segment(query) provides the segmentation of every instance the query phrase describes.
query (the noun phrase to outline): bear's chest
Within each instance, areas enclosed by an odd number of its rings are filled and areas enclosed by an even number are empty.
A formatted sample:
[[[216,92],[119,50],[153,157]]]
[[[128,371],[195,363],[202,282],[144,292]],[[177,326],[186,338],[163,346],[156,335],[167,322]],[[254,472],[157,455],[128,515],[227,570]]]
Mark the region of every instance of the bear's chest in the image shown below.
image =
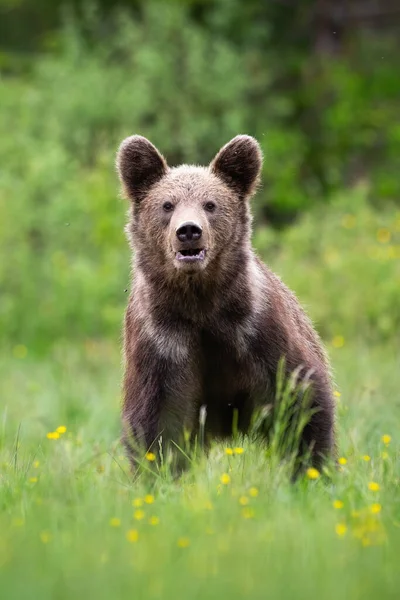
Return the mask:
[[[199,357],[199,365],[204,393],[209,396],[229,396],[240,383],[241,376],[243,376],[245,369],[245,360],[239,357],[232,346],[221,336],[217,335],[210,331],[204,330],[200,332]]]
[[[201,394],[200,405],[205,405],[207,410],[206,429],[216,435],[230,435],[236,419],[238,429],[245,431],[248,427],[254,401],[255,392],[259,384],[255,366],[249,355],[241,355],[234,346],[230,345],[225,339],[210,331],[202,331],[200,335],[199,354],[199,362],[198,366],[201,379]]]

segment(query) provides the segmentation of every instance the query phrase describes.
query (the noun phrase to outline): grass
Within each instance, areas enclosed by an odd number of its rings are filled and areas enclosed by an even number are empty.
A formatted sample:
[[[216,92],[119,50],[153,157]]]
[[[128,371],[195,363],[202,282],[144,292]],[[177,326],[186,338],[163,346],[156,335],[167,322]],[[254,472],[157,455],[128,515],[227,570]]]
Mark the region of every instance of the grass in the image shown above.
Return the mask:
[[[165,472],[151,474],[147,468],[134,483],[119,443],[119,410],[120,362],[116,346],[91,342],[79,349],[57,348],[48,359],[39,361],[17,346],[12,357],[3,355],[0,368],[3,411],[0,442],[0,597],[9,600],[28,598],[154,598],[310,598],[395,598],[400,586],[398,563],[400,544],[399,429],[398,376],[399,350],[388,346],[371,347],[347,345],[331,350],[338,388],[338,426],[342,467],[330,477],[304,478],[291,485],[284,467],[276,464],[261,445],[239,442],[243,452],[226,451],[226,443],[213,446],[209,459],[199,458],[181,478],[175,481]],[[54,440],[46,437],[60,426],[67,428]]]

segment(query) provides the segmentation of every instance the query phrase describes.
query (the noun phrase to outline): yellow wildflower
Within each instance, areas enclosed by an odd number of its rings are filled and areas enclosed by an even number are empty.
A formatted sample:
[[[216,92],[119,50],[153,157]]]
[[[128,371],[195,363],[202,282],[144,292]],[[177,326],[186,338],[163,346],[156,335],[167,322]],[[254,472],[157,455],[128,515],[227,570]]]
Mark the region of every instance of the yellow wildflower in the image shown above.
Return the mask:
[[[364,461],[369,462],[371,459],[372,458],[368,455],[363,455],[362,458]]]
[[[307,477],[312,480],[318,479],[320,475],[319,471],[317,469],[313,468],[308,468],[306,472]]]
[[[391,232],[386,228],[382,228],[378,229],[376,237],[377,237],[378,242],[383,243],[381,244],[387,243],[390,241],[391,237]]]
[[[139,535],[138,531],[134,529],[129,529],[126,534],[126,538],[129,542],[133,543],[138,541]]]
[[[40,464],[39,460],[35,460],[32,465],[33,467],[33,468],[37,469],[38,468]]]
[[[343,228],[350,229],[354,228],[356,222],[356,218],[354,215],[350,214],[345,214],[342,219],[342,221],[341,223]]]
[[[228,455],[233,455],[233,449],[229,447],[228,446],[225,450],[225,454]]]
[[[154,526],[159,524],[159,517],[155,516],[151,516],[149,519],[149,524]]]
[[[246,506],[249,502],[249,498],[248,497],[243,495],[239,498],[239,502],[242,506]]]
[[[243,518],[248,519],[253,518],[255,513],[253,508],[247,506],[242,509],[242,514]]]
[[[190,547],[190,542],[189,538],[185,537],[180,537],[177,542],[178,547],[183,548],[187,548],[189,545]]]
[[[57,432],[50,432],[45,436],[49,439],[58,439],[60,436],[61,435]]]
[[[229,484],[231,480],[230,476],[226,473],[223,473],[220,478],[220,480],[223,485],[227,485]]]
[[[341,397],[341,393],[337,390],[336,389],[333,393],[334,397],[335,397],[339,399]]]
[[[353,530],[354,537],[360,540],[365,545],[374,545],[374,546],[383,544],[387,539],[385,530],[380,520],[375,517],[381,509],[380,505],[377,505],[373,510],[371,505],[367,511],[362,511],[361,517],[357,525]]]
[[[336,534],[340,537],[342,537],[346,534],[347,530],[347,526],[343,523],[338,523],[335,527]]]
[[[151,504],[154,503],[154,496],[150,494],[147,494],[144,498],[144,502],[147,504]]]
[[[382,509],[381,504],[377,503],[375,503],[370,506],[370,510],[372,514],[377,514],[382,511],[380,510]]]
[[[67,430],[66,426],[59,426],[58,428],[57,426],[56,432],[60,434],[62,434],[66,432]]]
[[[143,506],[143,500],[141,498],[137,498],[132,501],[132,506],[136,508],[139,508]]]
[[[387,434],[386,434],[382,436],[382,441],[387,447],[390,444],[391,440],[391,436]]]
[[[113,527],[119,527],[121,524],[121,520],[119,518],[113,517],[112,519],[111,517],[109,524]]]
[[[38,478],[34,476],[35,477],[30,477],[29,480],[30,483],[36,483],[38,480]]]
[[[339,253],[336,249],[329,247],[323,256],[324,260],[328,265],[333,265],[331,266],[337,265],[340,259],[340,255]]]
[[[27,355],[27,348],[25,345],[19,344],[20,345],[16,345],[13,349],[13,353],[14,357],[20,359],[24,359]]]
[[[347,459],[344,457],[340,457],[338,460],[339,464],[342,465],[342,466],[347,464]]]
[[[340,510],[338,509],[342,509],[344,506],[344,502],[340,500],[334,500],[333,505],[334,508]]]
[[[341,348],[344,346],[345,340],[343,336],[341,335],[335,335],[332,340],[332,344],[334,348]]]
[[[152,462],[156,460],[156,455],[152,452],[147,452],[145,456],[145,457],[148,461]]]
[[[143,510],[139,509],[137,509],[134,513],[133,515],[134,519],[138,520],[142,520],[145,516],[145,512]]]
[[[52,538],[51,533],[48,531],[42,531],[40,534],[40,538],[42,542],[42,543],[46,544],[50,542]]]
[[[380,485],[376,482],[372,482],[372,481],[368,483],[368,489],[371,491],[375,492],[380,490]]]
[[[240,447],[235,447],[233,450],[234,454],[235,454],[239,455],[244,453],[244,448]]]
[[[248,492],[251,497],[257,497],[259,493],[258,489],[255,487],[251,487]]]

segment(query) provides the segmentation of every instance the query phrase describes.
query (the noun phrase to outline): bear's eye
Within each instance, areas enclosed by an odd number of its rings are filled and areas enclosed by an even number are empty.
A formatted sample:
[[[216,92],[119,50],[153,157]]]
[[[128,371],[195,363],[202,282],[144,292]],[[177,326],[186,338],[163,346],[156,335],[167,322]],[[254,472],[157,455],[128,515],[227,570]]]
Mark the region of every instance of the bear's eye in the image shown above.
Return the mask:
[[[215,210],[216,206],[214,202],[210,201],[206,203],[204,207],[208,212],[213,212]]]
[[[167,212],[168,212],[172,211],[174,207],[172,203],[167,201],[163,205],[163,209]]]

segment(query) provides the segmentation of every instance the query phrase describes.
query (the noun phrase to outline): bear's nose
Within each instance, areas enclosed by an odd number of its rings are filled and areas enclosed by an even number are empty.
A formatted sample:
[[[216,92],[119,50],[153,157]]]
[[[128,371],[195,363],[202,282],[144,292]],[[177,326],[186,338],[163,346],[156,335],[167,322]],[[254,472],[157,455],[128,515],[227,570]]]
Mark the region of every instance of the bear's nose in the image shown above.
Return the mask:
[[[196,241],[200,239],[202,234],[202,230],[201,226],[193,222],[189,221],[184,223],[177,228],[176,232],[177,238],[178,236],[179,241],[183,242],[192,241]]]

